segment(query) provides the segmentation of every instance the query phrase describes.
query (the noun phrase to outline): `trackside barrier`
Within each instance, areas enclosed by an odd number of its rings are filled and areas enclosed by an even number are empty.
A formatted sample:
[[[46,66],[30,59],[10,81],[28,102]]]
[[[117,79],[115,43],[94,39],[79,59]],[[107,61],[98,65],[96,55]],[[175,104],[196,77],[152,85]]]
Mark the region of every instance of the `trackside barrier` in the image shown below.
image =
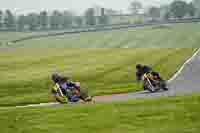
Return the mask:
[[[200,18],[191,18],[189,19],[173,19],[165,21],[149,22],[144,22],[140,24],[130,24],[126,23],[122,24],[104,25],[99,25],[91,27],[83,28],[76,28],[62,32],[51,33],[47,33],[38,35],[34,35],[10,41],[11,43],[15,43],[27,40],[41,38],[53,36],[58,36],[68,34],[76,34],[84,32],[91,32],[108,31],[117,30],[131,28],[142,27],[146,26],[161,25],[167,24],[190,23],[196,23],[200,22]]]

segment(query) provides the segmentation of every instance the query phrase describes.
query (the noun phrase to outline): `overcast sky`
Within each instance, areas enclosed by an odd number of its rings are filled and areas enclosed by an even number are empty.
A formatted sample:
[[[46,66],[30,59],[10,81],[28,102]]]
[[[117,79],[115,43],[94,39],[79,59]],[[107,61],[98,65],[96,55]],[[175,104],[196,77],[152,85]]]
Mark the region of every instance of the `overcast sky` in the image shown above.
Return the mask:
[[[10,9],[16,13],[19,14],[38,11],[45,10],[51,11],[55,9],[62,10],[73,10],[73,11],[78,13],[79,14],[83,12],[86,9],[95,5],[99,5],[106,8],[112,8],[118,10],[122,10],[125,12],[126,12],[129,5],[132,0],[0,0],[1,1],[0,8],[1,9],[5,10],[6,9]],[[163,3],[168,3],[174,0],[137,0],[140,1],[146,5],[153,5]],[[187,1],[192,1],[190,0],[184,0]]]

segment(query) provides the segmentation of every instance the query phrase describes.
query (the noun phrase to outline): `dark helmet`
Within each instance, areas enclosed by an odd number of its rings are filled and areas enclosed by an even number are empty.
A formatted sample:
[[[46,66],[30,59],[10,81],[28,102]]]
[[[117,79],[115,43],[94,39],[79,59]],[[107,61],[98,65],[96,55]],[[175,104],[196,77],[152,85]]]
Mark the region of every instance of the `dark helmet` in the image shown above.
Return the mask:
[[[54,73],[51,75],[51,79],[56,83],[58,83],[61,79],[61,77],[58,73]]]
[[[142,67],[142,65],[141,64],[137,64],[136,67],[136,69],[141,69]]]
[[[60,82],[63,83],[67,82],[69,79],[70,78],[66,76],[62,76],[61,78],[60,76]]]

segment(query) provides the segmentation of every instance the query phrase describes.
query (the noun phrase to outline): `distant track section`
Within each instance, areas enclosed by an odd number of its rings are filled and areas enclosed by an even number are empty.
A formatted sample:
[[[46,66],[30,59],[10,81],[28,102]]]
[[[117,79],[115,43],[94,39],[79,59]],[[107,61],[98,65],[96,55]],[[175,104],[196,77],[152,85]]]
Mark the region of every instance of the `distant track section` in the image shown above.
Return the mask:
[[[10,41],[11,43],[15,43],[28,40],[41,38],[53,36],[59,36],[67,34],[76,34],[84,32],[95,32],[108,31],[124,29],[131,28],[141,27],[148,26],[158,25],[182,23],[196,23],[200,22],[200,18],[192,18],[190,19],[171,19],[167,21],[150,22],[146,22],[138,24],[134,24],[126,23],[120,24],[104,25],[100,25],[89,27],[80,28],[76,28],[60,32],[54,32],[35,35],[25,37]]]

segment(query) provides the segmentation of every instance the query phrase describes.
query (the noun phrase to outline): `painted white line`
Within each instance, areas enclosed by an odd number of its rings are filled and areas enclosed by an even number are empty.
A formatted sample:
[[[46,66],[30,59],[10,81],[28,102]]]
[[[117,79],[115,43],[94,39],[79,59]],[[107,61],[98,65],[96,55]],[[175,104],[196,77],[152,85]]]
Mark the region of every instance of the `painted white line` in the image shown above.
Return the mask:
[[[60,103],[40,103],[38,104],[32,104],[19,106],[15,106],[15,108],[19,108],[32,107],[36,107],[45,106],[58,105]]]
[[[200,48],[193,54],[194,55],[190,57],[181,67],[172,77],[172,78],[168,80],[168,83],[172,82],[173,80],[177,78],[180,73],[182,72],[186,65],[190,63],[197,55],[199,52],[200,54]]]
[[[51,106],[58,105],[61,103],[40,103],[38,104],[31,104],[27,105],[15,106],[14,106],[0,107],[0,110],[9,109],[22,108],[36,107],[40,107]]]

